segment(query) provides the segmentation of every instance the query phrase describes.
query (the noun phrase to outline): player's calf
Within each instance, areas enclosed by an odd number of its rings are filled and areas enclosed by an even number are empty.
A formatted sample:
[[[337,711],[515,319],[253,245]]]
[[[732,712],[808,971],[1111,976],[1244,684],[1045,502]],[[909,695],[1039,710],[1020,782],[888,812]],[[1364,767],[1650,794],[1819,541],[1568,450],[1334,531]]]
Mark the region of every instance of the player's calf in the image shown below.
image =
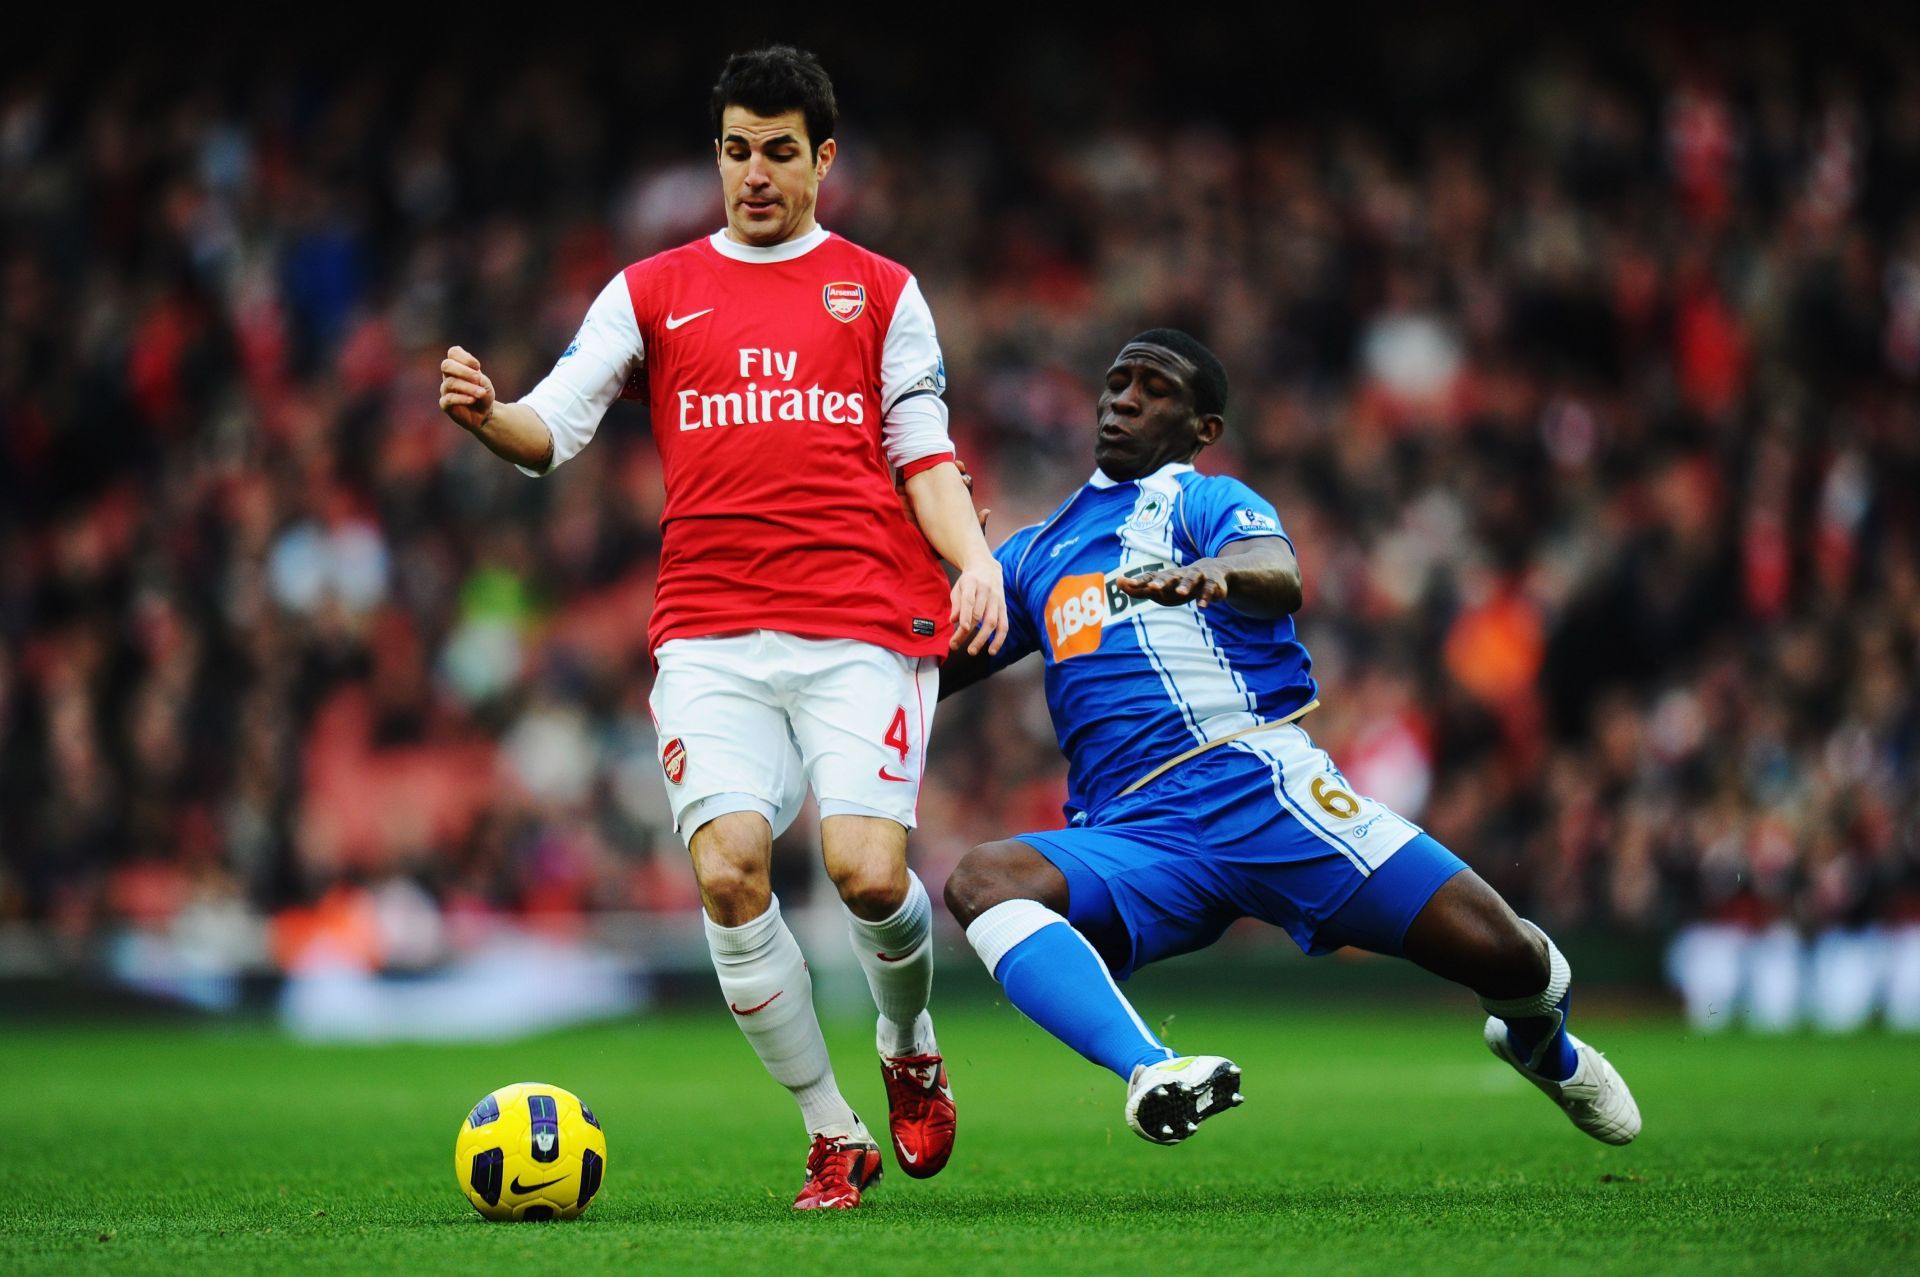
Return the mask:
[[[908,1174],[921,1179],[937,1173],[950,1160],[958,1117],[945,1063],[939,1051],[927,1005],[933,973],[930,899],[917,876],[903,869],[906,884],[905,899],[894,913],[876,920],[864,919],[849,906],[849,936],[872,991],[877,1009],[876,1042],[889,1103],[889,1130],[900,1166]]]
[[[1469,870],[1462,869],[1436,890],[1407,927],[1401,947],[1406,957],[1434,973],[1467,986],[1479,995],[1483,1008],[1507,1026],[1517,1056],[1540,1075],[1556,1081],[1571,1076],[1577,1061],[1564,1031],[1570,1004],[1570,969],[1564,957],[1540,929],[1518,917],[1494,889]]]
[[[1104,962],[1084,936],[1057,912],[1034,899],[1003,900],[974,919],[967,927],[967,938],[1016,1008],[1059,1040],[1124,1080],[1132,1077],[1137,1066],[1167,1060],[1175,1056],[1151,1032],[1119,990]]]

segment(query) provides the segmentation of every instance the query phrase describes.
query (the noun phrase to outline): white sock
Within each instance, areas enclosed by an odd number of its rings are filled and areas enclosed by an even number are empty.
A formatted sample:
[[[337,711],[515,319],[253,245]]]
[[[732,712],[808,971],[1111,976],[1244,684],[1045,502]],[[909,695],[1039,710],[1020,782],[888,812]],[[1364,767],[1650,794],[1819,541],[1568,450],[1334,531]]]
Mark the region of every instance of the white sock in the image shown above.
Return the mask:
[[[722,927],[702,913],[709,948],[722,991],[736,1022],[770,1074],[793,1093],[809,1133],[845,1134],[858,1126],[858,1121],[838,1089],[811,996],[811,980],[800,949],[781,916],[776,897],[762,916],[737,927]]]
[[[933,974],[930,900],[919,878],[909,869],[909,887],[905,901],[890,917],[877,921],[866,921],[848,912],[851,943],[863,969],[879,1013],[876,1044],[883,1055],[915,1054],[933,1047],[930,1017],[926,1016]]]

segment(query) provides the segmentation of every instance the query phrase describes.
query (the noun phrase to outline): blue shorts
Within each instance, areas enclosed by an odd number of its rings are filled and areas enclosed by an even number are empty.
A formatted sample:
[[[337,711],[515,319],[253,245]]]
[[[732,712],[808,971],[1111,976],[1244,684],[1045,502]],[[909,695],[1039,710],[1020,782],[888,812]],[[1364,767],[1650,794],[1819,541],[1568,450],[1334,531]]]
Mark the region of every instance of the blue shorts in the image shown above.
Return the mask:
[[[1069,885],[1069,921],[1091,940],[1117,979],[1144,964],[1211,945],[1239,917],[1254,917],[1283,928],[1305,953],[1319,955],[1350,944],[1398,956],[1408,926],[1435,892],[1466,864],[1417,826],[1353,790],[1305,732],[1292,726],[1217,748],[1177,768],[1135,795],[1114,801],[1066,829],[1017,835],[1061,870]]]

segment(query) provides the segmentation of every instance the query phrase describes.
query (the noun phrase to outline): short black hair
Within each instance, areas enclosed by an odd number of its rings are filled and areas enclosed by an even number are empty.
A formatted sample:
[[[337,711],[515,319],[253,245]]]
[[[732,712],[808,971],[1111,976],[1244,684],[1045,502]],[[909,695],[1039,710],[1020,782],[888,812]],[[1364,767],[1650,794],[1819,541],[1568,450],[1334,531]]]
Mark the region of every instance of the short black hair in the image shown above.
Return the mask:
[[[1186,332],[1170,328],[1154,328],[1141,333],[1126,343],[1156,345],[1177,353],[1193,364],[1196,369],[1193,385],[1196,408],[1201,415],[1224,415],[1228,398],[1228,379],[1223,365],[1210,349]]]
[[[789,45],[777,45],[729,56],[712,91],[711,108],[714,136],[720,138],[725,108],[739,105],[759,116],[771,118],[797,109],[803,114],[811,148],[816,154],[821,144],[833,136],[837,121],[837,108],[832,82],[814,54]]]

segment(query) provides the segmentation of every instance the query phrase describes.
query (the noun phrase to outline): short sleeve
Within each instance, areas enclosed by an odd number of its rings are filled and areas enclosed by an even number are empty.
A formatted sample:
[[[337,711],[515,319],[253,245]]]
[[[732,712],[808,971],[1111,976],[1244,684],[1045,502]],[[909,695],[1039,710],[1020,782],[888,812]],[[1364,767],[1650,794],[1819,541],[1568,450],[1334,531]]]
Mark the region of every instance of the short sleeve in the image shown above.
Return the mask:
[[[521,402],[536,411],[553,437],[553,457],[546,471],[517,467],[534,478],[549,472],[580,451],[591,440],[603,417],[644,358],[644,346],[624,273],[615,276],[592,304],[579,331],[550,372]]]
[[[1196,558],[1212,556],[1233,541],[1261,537],[1277,537],[1291,541],[1283,529],[1275,508],[1247,485],[1229,476],[1203,476],[1183,486],[1178,521],[1181,536]]]
[[[992,668],[998,671],[1039,649],[1038,633],[1017,578],[1017,566],[1039,530],[1039,524],[1019,531],[995,551],[995,556],[1002,564],[1009,621],[1009,634],[1000,651],[992,659]]]

